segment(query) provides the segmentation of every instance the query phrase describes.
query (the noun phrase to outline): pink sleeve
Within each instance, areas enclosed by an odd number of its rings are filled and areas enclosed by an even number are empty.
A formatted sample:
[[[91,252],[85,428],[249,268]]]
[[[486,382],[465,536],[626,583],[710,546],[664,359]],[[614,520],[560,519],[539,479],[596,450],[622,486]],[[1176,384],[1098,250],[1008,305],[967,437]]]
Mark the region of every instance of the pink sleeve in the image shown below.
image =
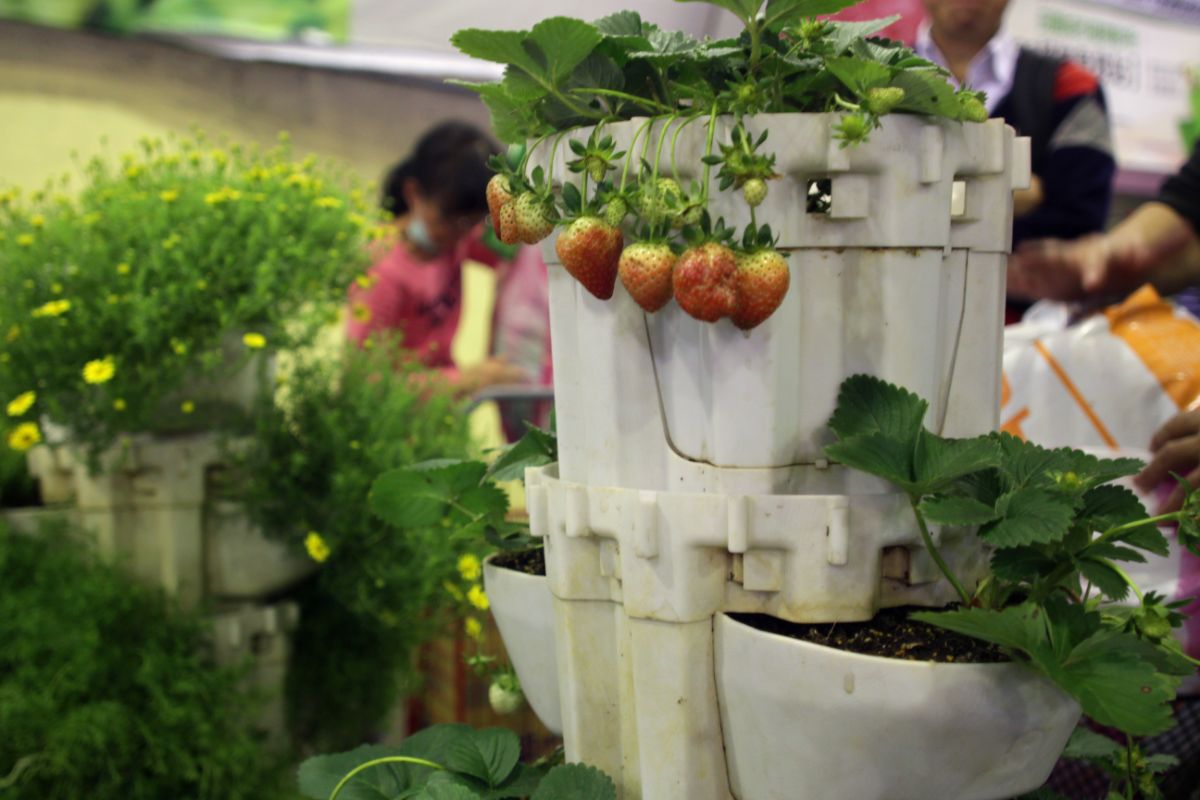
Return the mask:
[[[524,369],[531,382],[538,382],[544,377],[546,363],[549,357],[549,318],[547,268],[537,247],[528,246],[521,248],[513,262],[501,272],[496,294],[496,304],[493,319],[493,353]]]

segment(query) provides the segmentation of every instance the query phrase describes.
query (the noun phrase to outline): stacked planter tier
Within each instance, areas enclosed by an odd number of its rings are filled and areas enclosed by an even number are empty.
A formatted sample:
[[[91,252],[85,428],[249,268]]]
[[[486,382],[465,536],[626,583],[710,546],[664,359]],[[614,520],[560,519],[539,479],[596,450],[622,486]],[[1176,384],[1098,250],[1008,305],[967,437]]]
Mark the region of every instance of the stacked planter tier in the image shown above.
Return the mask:
[[[763,151],[775,153],[778,174],[756,220],[770,225],[790,259],[791,286],[779,311],[754,331],[695,321],[674,304],[645,315],[619,284],[611,301],[596,300],[558,264],[553,238],[543,244],[550,280],[559,463],[526,474],[532,532],[545,540],[562,727],[568,760],[591,763],[613,775],[624,800],[790,800],[944,798],[984,800],[1020,794],[1044,780],[1078,717],[1077,705],[1052,685],[1013,665],[933,665],[843,654],[756,630],[726,615],[756,611],[800,623],[869,620],[881,606],[944,604],[953,598],[921,544],[906,497],[888,484],[828,462],[822,454],[839,386],[850,375],[863,372],[905,386],[929,401],[928,427],[949,437],[981,434],[997,426],[1006,255],[1011,246],[1011,191],[1029,183],[1029,145],[1000,121],[962,125],[891,115],[864,146],[846,149],[831,135],[839,116],[793,114],[746,118],[750,138],[770,129]],[[986,568],[987,556],[970,530],[941,530],[934,533],[956,573],[973,586]],[[701,175],[707,118],[667,134],[684,187]],[[713,170],[709,213],[740,230],[751,218],[739,192],[717,192]],[[549,170],[550,145],[535,150],[530,163],[561,177],[571,156],[564,138]],[[806,201],[813,186],[831,187],[828,212],[810,214]],[[604,128],[626,150],[640,119]],[[728,141],[732,120],[717,120],[716,142]],[[664,123],[650,127],[651,161]]]

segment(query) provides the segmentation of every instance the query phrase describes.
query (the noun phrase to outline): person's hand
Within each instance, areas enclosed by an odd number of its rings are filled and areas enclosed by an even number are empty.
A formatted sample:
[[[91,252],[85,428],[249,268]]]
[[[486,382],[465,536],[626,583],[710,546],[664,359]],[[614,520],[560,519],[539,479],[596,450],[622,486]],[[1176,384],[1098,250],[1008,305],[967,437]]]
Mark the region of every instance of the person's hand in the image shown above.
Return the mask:
[[[1032,175],[1029,188],[1014,190],[1013,195],[1013,212],[1015,216],[1023,216],[1029,214],[1040,206],[1044,199],[1043,184],[1038,176]]]
[[[1151,492],[1174,473],[1184,477],[1194,486],[1200,481],[1200,410],[1190,410],[1178,414],[1167,422],[1154,434],[1150,446],[1153,456],[1151,461],[1134,479],[1135,485],[1145,493]],[[1176,486],[1167,500],[1156,513],[1162,514],[1179,510],[1186,492],[1183,486]]]
[[[460,394],[471,395],[489,386],[503,384],[528,383],[530,379],[525,371],[502,358],[493,357],[459,370],[456,388]]]
[[[1022,244],[1008,262],[1008,293],[1031,299],[1074,300],[1106,290],[1120,288],[1139,272],[1146,258],[1142,248],[1130,239],[1118,240],[1109,235],[1095,234],[1069,242],[1053,239],[1030,241]]]

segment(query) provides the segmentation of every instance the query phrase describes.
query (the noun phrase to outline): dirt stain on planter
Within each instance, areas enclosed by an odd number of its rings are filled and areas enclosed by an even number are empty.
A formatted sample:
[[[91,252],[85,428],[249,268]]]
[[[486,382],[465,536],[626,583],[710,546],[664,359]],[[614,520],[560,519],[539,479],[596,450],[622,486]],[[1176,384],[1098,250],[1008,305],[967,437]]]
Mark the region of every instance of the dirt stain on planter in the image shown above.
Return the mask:
[[[516,552],[507,552],[498,554],[492,561],[493,565],[499,568],[511,570],[535,576],[546,576],[544,549],[540,548]]]
[[[997,646],[943,629],[910,620],[908,616],[912,611],[925,610],[913,606],[880,610],[872,620],[861,622],[835,623],[793,623],[763,614],[730,614],[733,619],[760,630],[859,654],[916,661],[929,661],[941,663],[999,663],[1011,660]]]

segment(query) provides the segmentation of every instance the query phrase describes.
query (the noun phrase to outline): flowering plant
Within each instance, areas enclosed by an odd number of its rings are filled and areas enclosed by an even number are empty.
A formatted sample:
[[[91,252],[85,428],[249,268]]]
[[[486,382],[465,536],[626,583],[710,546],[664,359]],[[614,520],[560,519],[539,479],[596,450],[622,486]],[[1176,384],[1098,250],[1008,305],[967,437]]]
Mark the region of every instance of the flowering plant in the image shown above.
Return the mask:
[[[7,404],[9,446],[24,450],[45,436],[36,420],[45,418],[63,426],[94,456],[123,433],[211,425],[230,409],[219,401],[218,381],[259,360],[251,357],[307,341],[343,300],[345,288],[366,265],[365,243],[378,229],[361,192],[348,188],[344,177],[313,160],[296,160],[284,136],[271,150],[211,143],[199,135],[167,142],[143,139],[140,153],[126,153],[117,164],[97,158],[81,166],[75,186],[70,175],[27,197],[15,189],[0,193],[0,308],[0,400]]]

